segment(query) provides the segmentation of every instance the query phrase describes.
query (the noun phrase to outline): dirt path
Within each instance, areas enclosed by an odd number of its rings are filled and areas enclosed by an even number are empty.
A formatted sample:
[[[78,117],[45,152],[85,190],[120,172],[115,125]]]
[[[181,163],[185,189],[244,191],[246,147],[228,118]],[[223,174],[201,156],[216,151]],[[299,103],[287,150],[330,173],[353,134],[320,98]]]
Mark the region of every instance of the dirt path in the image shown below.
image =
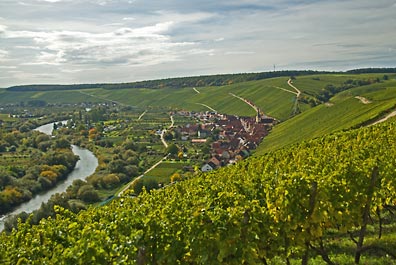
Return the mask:
[[[161,140],[163,144],[167,149],[168,145],[165,140],[164,138],[165,132],[166,134],[167,129],[163,129],[160,136],[161,138]],[[171,122],[171,124],[168,129],[172,128],[174,125],[174,119],[172,115],[170,116]]]
[[[161,140],[161,141],[165,147],[166,149],[168,146],[168,145],[165,140],[164,137],[164,135],[166,131],[165,129],[163,130],[162,131],[160,136]]]
[[[117,195],[118,197],[123,196],[121,195],[138,181],[146,174],[150,171],[157,167],[160,164],[166,159],[167,159],[169,155],[166,155],[159,161],[148,169],[142,174],[140,175],[136,178],[127,184]]]
[[[200,94],[202,92],[198,91],[194,86],[193,89],[197,94]]]
[[[197,104],[205,107],[215,112],[216,112],[218,111],[209,106],[205,104],[199,103],[195,103]]]
[[[380,123],[384,122],[390,118],[396,116],[396,110],[394,110],[394,111],[390,113],[386,116],[385,117],[370,124],[368,125],[370,126]]]
[[[371,101],[364,97],[360,96],[356,96],[354,97],[362,102],[360,103],[366,104],[370,104],[371,102]]]
[[[106,98],[93,95],[90,94],[85,92],[79,91],[78,92],[80,93],[84,95],[85,95],[98,99],[111,102],[111,103],[115,103],[120,105],[123,106],[129,106],[126,104],[122,103],[118,101],[112,100]]]
[[[147,112],[147,110],[146,110],[138,117],[137,121],[138,119],[138,121],[142,119],[142,118]]]
[[[296,92],[297,99],[298,97],[299,99],[300,94],[301,96],[301,91],[292,84],[292,80],[290,78],[287,82],[289,86],[293,88]]]
[[[284,91],[287,92],[291,93],[297,96],[299,94],[297,92],[293,91],[283,88],[275,86],[274,87],[276,88]]]
[[[230,95],[237,98],[241,100],[247,104],[251,107],[257,112],[258,111],[258,107],[256,106],[252,103],[246,99],[243,98],[232,93],[229,93]]]
[[[301,91],[296,87],[292,84],[292,80],[290,78],[287,82],[287,83],[290,87],[294,89],[294,91],[280,87],[276,86],[273,87],[281,90],[282,90],[289,93],[295,94],[298,99],[301,94]]]

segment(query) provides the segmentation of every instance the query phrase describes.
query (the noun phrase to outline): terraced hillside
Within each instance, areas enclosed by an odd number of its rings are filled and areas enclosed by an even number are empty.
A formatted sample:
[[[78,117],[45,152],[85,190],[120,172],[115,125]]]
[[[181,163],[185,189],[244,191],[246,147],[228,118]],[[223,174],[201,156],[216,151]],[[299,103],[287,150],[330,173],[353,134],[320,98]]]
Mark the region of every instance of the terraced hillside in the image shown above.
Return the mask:
[[[307,110],[300,114],[291,118],[275,127],[269,136],[265,138],[258,150],[258,154],[272,150],[278,149],[287,145],[321,136],[336,131],[343,130],[361,125],[365,125],[380,118],[390,112],[396,110],[396,81],[393,77],[392,80],[368,85],[360,86],[338,93],[327,102]],[[295,85],[304,90],[305,86],[309,92],[318,92],[306,78],[302,78],[295,81]]]
[[[319,136],[335,131],[350,128],[376,118],[387,111],[391,110],[396,104],[396,85],[395,74],[378,73],[358,74],[333,74],[303,75],[295,77],[292,84],[302,92],[296,102],[296,90],[287,84],[289,77],[281,77],[243,82],[222,86],[166,88],[124,88],[120,89],[94,88],[75,90],[37,91],[21,92],[0,90],[0,104],[26,102],[34,100],[41,100],[52,103],[104,102],[108,101],[145,108],[152,107],[184,109],[197,111],[214,110],[224,113],[247,116],[255,116],[255,110],[250,106],[234,96],[241,97],[252,102],[266,114],[276,118],[281,121],[264,141],[258,153],[276,149],[283,146]],[[368,99],[367,103],[361,100]]]

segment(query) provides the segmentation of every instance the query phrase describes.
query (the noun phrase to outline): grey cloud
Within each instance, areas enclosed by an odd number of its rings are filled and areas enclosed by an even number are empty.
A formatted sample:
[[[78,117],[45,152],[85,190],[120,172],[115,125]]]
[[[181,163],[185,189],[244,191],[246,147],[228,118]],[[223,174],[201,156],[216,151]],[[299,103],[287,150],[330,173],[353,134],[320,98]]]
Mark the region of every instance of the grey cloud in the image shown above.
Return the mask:
[[[0,48],[0,61],[4,60],[7,56],[8,55],[8,51],[2,50]]]
[[[2,79],[0,84],[27,82],[44,83],[46,79],[38,80],[40,72],[51,73],[62,82],[89,82],[95,75],[102,79],[96,81],[128,81],[181,75],[270,70],[273,64],[286,68],[300,66],[319,68],[327,67],[342,68],[355,63],[357,67],[383,63],[389,66],[391,59],[395,61],[396,21],[394,1],[384,0],[373,1],[369,0],[221,0],[217,1],[207,0],[193,1],[175,0],[132,0],[23,0],[29,7],[18,5],[16,1],[1,0],[0,8],[0,50],[4,51],[1,56],[3,67],[4,71],[16,70],[8,80]]]
[[[174,22],[166,22],[140,28],[120,28],[112,32],[98,33],[67,31],[36,32],[30,31],[5,31],[5,39],[29,39],[37,46],[25,46],[26,48],[41,47],[42,51],[37,55],[35,61],[27,63],[31,65],[49,64],[58,65],[63,63],[84,64],[93,64],[97,63],[112,64],[126,64],[129,62],[133,64],[151,65],[157,62],[163,62],[170,58],[173,61],[177,56],[176,50],[187,48],[195,44],[190,42],[173,42],[168,36],[164,35],[169,29]],[[150,52],[150,56],[146,55]]]

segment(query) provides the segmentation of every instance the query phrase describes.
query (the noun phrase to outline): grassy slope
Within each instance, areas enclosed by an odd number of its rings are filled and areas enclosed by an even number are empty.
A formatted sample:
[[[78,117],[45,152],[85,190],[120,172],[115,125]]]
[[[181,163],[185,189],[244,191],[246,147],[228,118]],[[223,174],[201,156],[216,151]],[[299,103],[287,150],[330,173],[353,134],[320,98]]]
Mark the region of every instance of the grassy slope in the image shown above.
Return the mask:
[[[378,114],[391,108],[396,105],[396,81],[393,80],[385,82],[356,88],[342,92],[333,97],[330,102],[333,106],[327,106],[323,104],[309,110],[287,121],[276,126],[267,138],[265,138],[257,153],[259,154],[280,148],[290,144],[324,135],[336,131],[350,128],[370,119],[375,118]],[[362,96],[372,101],[370,104],[363,104],[354,96]],[[302,85],[295,82],[295,85],[303,90]]]
[[[246,98],[252,101],[261,108],[267,114],[275,117],[281,120],[285,120],[289,117],[293,103],[293,95],[276,88],[273,86],[280,86],[287,88],[287,78],[274,78],[265,80],[253,81],[220,87],[212,87],[198,88],[199,94],[195,92],[192,88],[168,89],[123,89],[117,90],[93,89],[53,92],[49,91],[41,92],[9,92],[4,90],[0,90],[0,103],[5,103],[12,102],[17,103],[37,99],[41,99],[51,103],[61,102],[72,103],[77,103],[85,101],[98,102],[109,100],[113,100],[128,105],[142,107],[153,106],[180,108],[198,111],[204,111],[209,109],[200,104],[205,104],[213,108],[222,113],[251,116],[255,114],[254,110],[249,106],[240,100],[230,95],[229,92]]]
[[[113,100],[129,105],[142,107],[151,106],[157,106],[187,109],[197,111],[204,111],[209,109],[200,104],[205,104],[222,113],[251,116],[256,114],[250,106],[229,94],[232,93],[250,100],[260,107],[266,114],[273,116],[281,120],[285,120],[289,117],[293,103],[293,94],[281,90],[274,87],[277,86],[287,88],[287,78],[275,78],[265,80],[253,81],[220,87],[211,87],[197,88],[200,93],[195,92],[192,88],[168,89],[136,89],[110,90],[100,89],[84,90],[85,93],[92,95],[93,98],[97,98]]]
[[[265,114],[275,117],[283,122],[274,128],[258,150],[258,154],[290,144],[319,136],[339,130],[350,128],[376,116],[383,111],[392,108],[396,103],[395,95],[396,89],[395,74],[388,74],[389,81],[356,88],[340,93],[331,99],[333,106],[321,105],[311,109],[308,105],[301,104],[302,114],[290,119],[295,95],[280,89],[294,90],[287,85],[287,77],[274,78],[256,81],[245,82],[226,86],[197,88],[201,93],[196,92],[191,88],[169,89],[131,89],[107,90],[99,88],[95,89],[87,89],[83,91],[39,92],[10,92],[0,89],[0,103],[28,101],[34,99],[41,99],[51,103],[59,102],[76,103],[85,101],[98,102],[112,100],[128,105],[144,108],[150,107],[166,107],[202,111],[208,110],[203,104],[210,106],[219,112],[247,116],[255,115],[254,110],[242,101],[230,95],[232,93],[250,100],[262,109]],[[339,86],[349,79],[363,80],[381,78],[384,74],[362,74],[358,75],[340,74],[329,74],[325,75],[298,76],[293,82],[304,94],[316,95],[328,84]],[[362,96],[372,100],[372,104],[363,104],[354,96]]]
[[[44,100],[49,103],[70,103],[93,102],[103,102],[106,100],[102,100],[88,96],[88,95],[83,94],[76,90],[72,91],[54,91],[32,92],[9,92],[4,89],[0,89],[0,104],[13,103],[27,102],[33,100]]]

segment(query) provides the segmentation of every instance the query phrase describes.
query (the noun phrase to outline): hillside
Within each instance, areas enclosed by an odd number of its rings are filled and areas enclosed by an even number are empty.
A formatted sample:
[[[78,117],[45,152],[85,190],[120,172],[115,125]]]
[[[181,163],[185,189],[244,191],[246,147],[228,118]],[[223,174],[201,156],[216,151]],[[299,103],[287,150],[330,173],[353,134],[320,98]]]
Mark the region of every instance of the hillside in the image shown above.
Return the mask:
[[[395,261],[396,221],[394,213],[396,202],[396,186],[394,182],[394,164],[396,153],[395,123],[387,123],[334,134],[270,153],[209,174],[202,174],[160,190],[145,193],[136,198],[124,197],[114,200],[111,204],[75,214],[57,207],[58,214],[55,220],[42,220],[38,226],[23,224],[10,235],[0,234],[0,260],[4,263],[23,264],[34,260],[33,264],[52,263],[71,263],[184,264],[282,264],[286,262],[314,262],[318,264],[349,264],[354,262],[368,264],[391,264]]]
[[[389,69],[385,69],[381,74],[377,68],[341,73],[332,73],[318,74],[314,72],[296,72],[297,76],[292,82],[302,92],[298,102],[294,90],[287,83],[290,76],[267,78],[259,80],[247,81],[248,77],[253,79],[254,75],[237,75],[239,81],[233,84],[216,86],[186,87],[179,85],[182,79],[168,79],[173,84],[179,84],[178,88],[169,87],[157,88],[134,87],[119,89],[110,89],[105,87],[91,88],[95,85],[89,85],[76,90],[74,86],[67,87],[69,90],[47,90],[46,86],[42,91],[13,91],[14,89],[0,90],[0,105],[11,104],[35,104],[39,101],[43,104],[78,104],[86,102],[94,103],[107,102],[137,107],[144,109],[150,108],[183,109],[198,111],[206,111],[215,110],[219,112],[243,116],[252,116],[256,114],[254,109],[235,96],[241,97],[252,102],[266,114],[281,121],[264,140],[257,153],[261,154],[291,144],[321,136],[336,131],[356,127],[395,109],[396,103],[395,93],[396,89],[395,74]],[[204,83],[209,83],[218,78],[233,77],[225,75],[208,77]],[[364,104],[358,97],[369,100],[370,104]],[[196,80],[195,77],[184,80]],[[282,74],[289,74],[292,72],[282,72]],[[297,111],[299,115],[291,115]]]
[[[301,141],[325,135],[332,132],[357,127],[370,121],[378,119],[386,113],[396,109],[396,80],[392,76],[392,80],[368,85],[358,86],[336,94],[327,103],[319,105],[309,109],[298,115],[276,126],[271,133],[263,142],[257,153],[261,153],[280,148]],[[294,84],[304,92],[309,92],[314,93],[318,91],[317,87],[313,85],[313,80],[309,77],[295,79]],[[328,79],[328,76],[318,76],[323,84],[330,83],[343,82],[351,76],[337,76],[336,79]],[[367,102],[363,102],[358,97],[369,100]],[[370,78],[370,76],[365,76],[365,78]]]
[[[153,80],[113,84],[84,84],[62,85],[29,85],[13,86],[6,89],[9,91],[19,92],[34,91],[61,91],[100,88],[115,90],[120,89],[143,88],[157,89],[168,88],[194,87],[215,86],[221,86],[230,84],[277,77],[306,75],[322,73],[331,73],[326,71],[296,70],[284,70],[286,71],[269,72],[230,74],[225,74],[202,76],[183,77]],[[385,68],[380,71],[392,73],[396,72],[396,69],[390,68]],[[362,72],[375,72],[375,69],[367,69]]]

